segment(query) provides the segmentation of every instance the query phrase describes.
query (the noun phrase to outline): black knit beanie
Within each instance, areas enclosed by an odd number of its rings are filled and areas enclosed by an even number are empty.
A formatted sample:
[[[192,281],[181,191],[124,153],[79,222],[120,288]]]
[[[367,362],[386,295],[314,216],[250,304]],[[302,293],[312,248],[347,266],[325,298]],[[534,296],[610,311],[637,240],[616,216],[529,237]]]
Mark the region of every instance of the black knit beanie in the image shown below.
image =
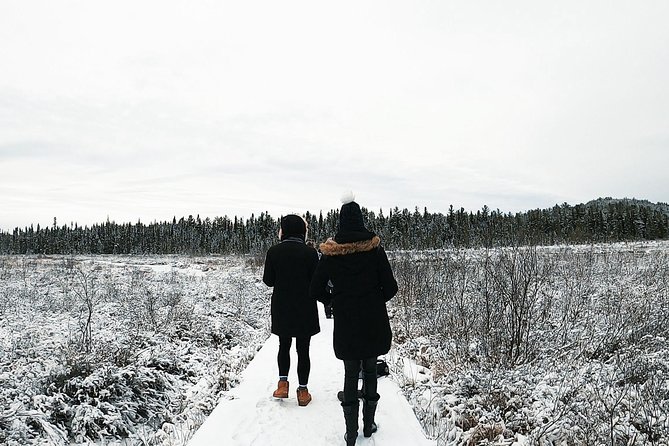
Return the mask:
[[[355,201],[351,201],[342,205],[339,215],[339,232],[362,232],[366,231],[360,207]]]
[[[306,236],[306,224],[303,218],[297,215],[292,214],[282,217],[280,222],[281,232],[281,241],[289,237],[298,237],[304,240]]]

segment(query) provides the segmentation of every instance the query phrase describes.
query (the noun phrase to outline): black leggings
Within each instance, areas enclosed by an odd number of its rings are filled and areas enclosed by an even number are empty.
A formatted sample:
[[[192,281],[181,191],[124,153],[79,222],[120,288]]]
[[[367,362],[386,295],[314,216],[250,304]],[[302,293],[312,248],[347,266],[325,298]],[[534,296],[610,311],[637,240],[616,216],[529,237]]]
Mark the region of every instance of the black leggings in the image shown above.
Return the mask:
[[[309,354],[310,340],[310,336],[305,337],[300,337],[296,338],[296,347],[298,359],[297,368],[298,379],[300,385],[307,385],[310,371],[310,359]],[[279,336],[279,350],[277,358],[279,372],[279,376],[288,376],[290,368],[290,350],[292,343],[292,337],[285,337]]]
[[[343,404],[351,404],[357,400],[357,389],[360,370],[363,372],[363,386],[364,392],[363,397],[368,400],[378,401],[377,386],[376,357],[360,360],[344,360],[345,375],[344,380],[344,389]]]

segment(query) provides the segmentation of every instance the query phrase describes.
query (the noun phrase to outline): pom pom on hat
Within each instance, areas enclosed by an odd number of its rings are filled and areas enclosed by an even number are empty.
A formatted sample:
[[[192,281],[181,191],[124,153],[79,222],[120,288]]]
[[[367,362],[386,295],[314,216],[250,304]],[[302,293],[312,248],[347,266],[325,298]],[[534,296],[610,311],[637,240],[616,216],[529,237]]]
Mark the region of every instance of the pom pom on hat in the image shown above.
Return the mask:
[[[349,190],[349,191],[344,192],[344,193],[341,198],[342,205],[343,204],[347,204],[353,202],[355,199],[355,197],[352,191]]]

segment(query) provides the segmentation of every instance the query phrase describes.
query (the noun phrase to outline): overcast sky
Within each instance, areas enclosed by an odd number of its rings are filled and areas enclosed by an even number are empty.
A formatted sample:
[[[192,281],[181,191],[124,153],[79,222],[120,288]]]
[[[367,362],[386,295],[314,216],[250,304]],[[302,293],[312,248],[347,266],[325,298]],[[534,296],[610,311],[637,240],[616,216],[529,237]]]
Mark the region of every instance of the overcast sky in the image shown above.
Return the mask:
[[[203,217],[299,212],[338,209],[341,192],[352,188],[360,204],[373,210],[409,207],[445,212],[450,204],[473,211],[485,205],[505,211],[545,208],[565,201],[573,204],[607,196],[669,201],[669,1],[419,1],[137,1],[0,1],[0,229],[52,222],[90,224],[107,220],[148,222],[198,214]]]

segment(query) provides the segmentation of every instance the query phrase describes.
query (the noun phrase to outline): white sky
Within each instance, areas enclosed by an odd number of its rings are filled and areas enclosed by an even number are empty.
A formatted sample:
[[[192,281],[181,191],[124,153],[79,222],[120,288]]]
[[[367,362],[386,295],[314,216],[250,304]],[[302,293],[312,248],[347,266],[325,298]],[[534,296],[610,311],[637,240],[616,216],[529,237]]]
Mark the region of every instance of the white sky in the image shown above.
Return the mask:
[[[106,220],[144,222],[198,214],[205,217],[313,211],[338,208],[341,192],[352,188],[360,204],[376,211],[397,206],[445,212],[450,204],[475,211],[484,205],[510,212],[567,202],[574,204],[603,196],[669,201],[669,4],[666,0],[622,1],[359,1],[62,1],[0,0],[0,229],[51,222],[89,224]]]

